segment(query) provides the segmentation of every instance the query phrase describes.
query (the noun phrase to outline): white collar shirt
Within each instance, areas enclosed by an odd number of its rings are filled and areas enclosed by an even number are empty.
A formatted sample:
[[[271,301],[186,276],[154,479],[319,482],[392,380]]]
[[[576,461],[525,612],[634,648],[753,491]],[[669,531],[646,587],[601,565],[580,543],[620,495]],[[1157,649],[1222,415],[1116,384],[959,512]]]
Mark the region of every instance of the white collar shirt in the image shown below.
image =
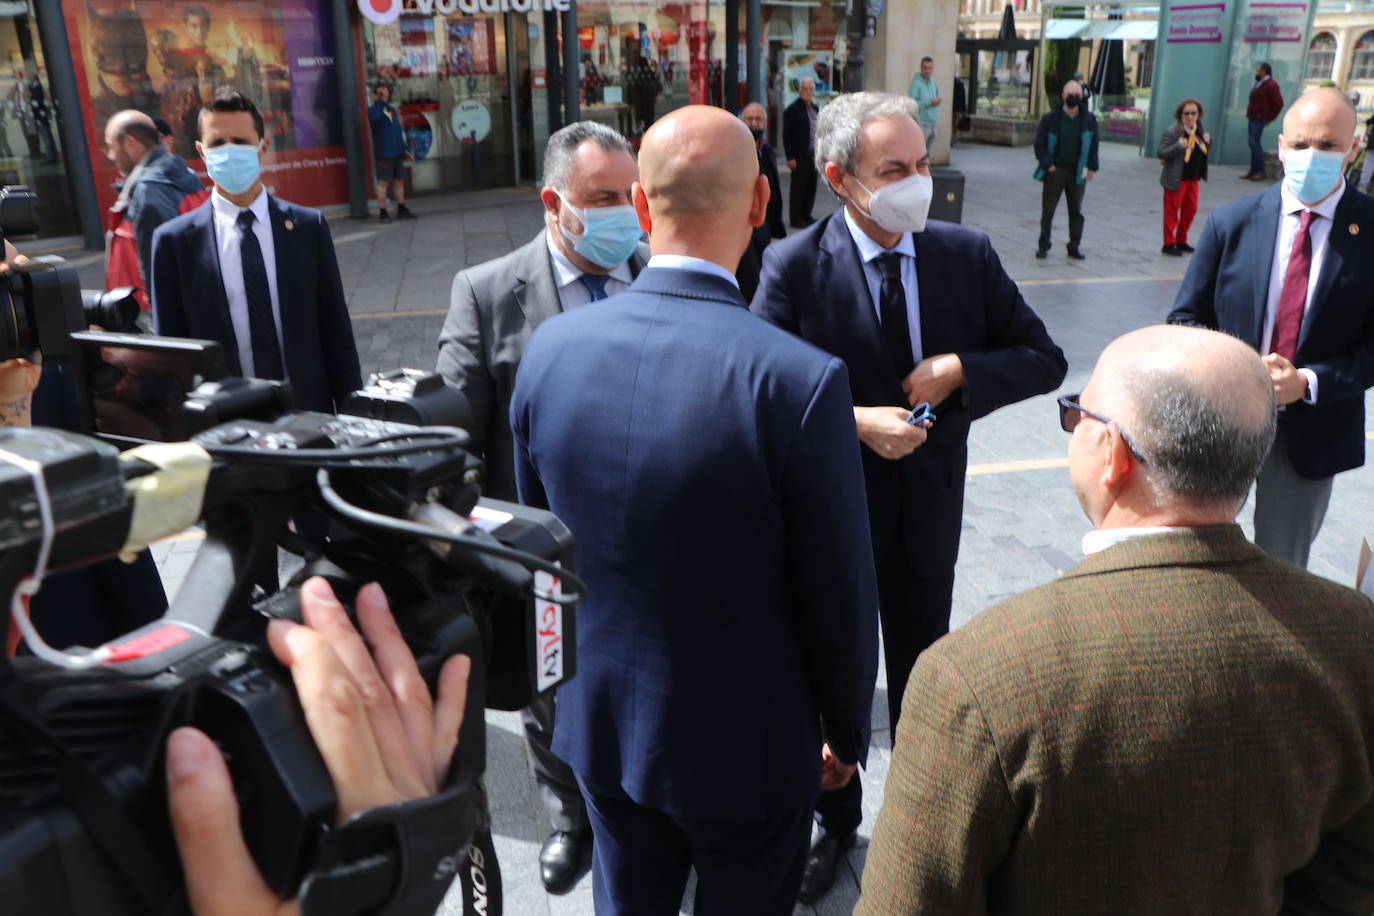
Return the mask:
[[[284,369],[286,365],[277,277],[277,269],[267,193],[264,188],[248,207],[242,208],[225,198],[216,189],[211,195],[213,214],[212,222],[215,234],[220,273],[239,355],[240,368],[243,376],[252,378],[257,372],[251,345],[251,330],[243,271],[240,235],[237,222],[240,213],[244,208],[254,213],[253,231],[261,250],[270,291],[273,316]]]
[[[1272,352],[1273,332],[1285,277],[1295,236],[1300,224],[1302,211],[1310,209],[1317,215],[1309,225],[1312,252],[1304,311],[1304,318],[1311,307],[1316,285],[1325,261],[1336,208],[1346,189],[1343,179],[1341,188],[1316,206],[1308,207],[1298,200],[1285,181],[1281,182],[1281,212],[1272,260],[1260,353],[1265,354]],[[1298,368],[1308,381],[1307,403],[1317,403],[1317,377],[1311,370]]]
[[[546,241],[552,263],[554,279],[562,310],[566,311],[591,302],[591,292],[580,280],[584,272],[571,262],[557,247],[552,237],[555,228],[546,231]],[[616,266],[607,276],[606,293],[608,297],[623,291],[632,283],[633,277],[627,260]]]
[[[1095,529],[1086,533],[1082,538],[1082,551],[1085,557],[1101,552],[1117,544],[1136,538],[1152,535],[1184,530],[1182,527],[1157,526],[1155,527],[1131,527]]]
[[[870,297],[870,301],[881,326],[881,314],[880,293],[882,277],[875,259],[882,255],[893,253],[901,255],[901,278],[906,300],[909,330],[913,359],[917,364],[923,359],[915,246],[911,233],[903,233],[897,245],[892,249],[885,248],[868,236],[852,217],[847,206],[842,208],[846,224],[859,252]]]
[[[651,256],[646,267],[652,268],[685,270],[708,274],[725,280],[738,289],[739,285],[736,277],[722,266],[713,262],[703,259],[685,255],[665,254]]]

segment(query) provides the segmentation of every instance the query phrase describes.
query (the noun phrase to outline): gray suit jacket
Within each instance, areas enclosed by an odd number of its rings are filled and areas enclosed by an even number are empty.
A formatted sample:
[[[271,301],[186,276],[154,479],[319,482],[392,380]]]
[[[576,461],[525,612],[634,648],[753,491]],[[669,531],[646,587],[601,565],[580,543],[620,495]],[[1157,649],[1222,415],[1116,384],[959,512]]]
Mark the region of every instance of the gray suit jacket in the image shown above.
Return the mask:
[[[487,463],[483,494],[502,500],[516,501],[513,450],[508,414],[516,371],[530,336],[539,324],[562,311],[544,230],[524,246],[504,256],[459,272],[452,283],[450,309],[439,338],[438,373],[462,390],[472,408],[471,450]],[[648,260],[648,247],[642,244],[629,263],[632,275],[637,275]]]

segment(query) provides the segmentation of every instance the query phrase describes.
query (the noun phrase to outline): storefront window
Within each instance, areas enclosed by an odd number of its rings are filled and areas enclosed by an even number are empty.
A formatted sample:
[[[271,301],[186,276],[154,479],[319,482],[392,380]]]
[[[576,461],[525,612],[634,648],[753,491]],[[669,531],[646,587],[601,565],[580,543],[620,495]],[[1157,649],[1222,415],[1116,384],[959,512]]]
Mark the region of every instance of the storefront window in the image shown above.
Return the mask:
[[[5,61],[0,66],[0,185],[22,184],[28,186],[39,195],[40,236],[48,237],[75,234],[77,227],[67,177],[66,157],[59,138],[59,113],[54,105],[45,61],[32,8],[25,4],[4,4],[19,10],[6,12],[0,19],[0,53]]]
[[[531,84],[528,19],[522,14],[456,14],[451,16],[404,15],[389,25],[364,24],[364,48],[369,100],[377,83],[388,85],[414,155],[409,177],[415,190],[459,190],[505,186],[533,179],[530,151]]]
[[[782,111],[796,99],[798,84],[802,78],[812,78],[816,87],[815,102],[822,107],[843,90],[844,61],[848,38],[848,24],[845,4],[824,1],[813,6],[798,6],[787,3],[763,2],[763,29],[767,40],[768,94],[771,134],[775,143],[780,143]]]

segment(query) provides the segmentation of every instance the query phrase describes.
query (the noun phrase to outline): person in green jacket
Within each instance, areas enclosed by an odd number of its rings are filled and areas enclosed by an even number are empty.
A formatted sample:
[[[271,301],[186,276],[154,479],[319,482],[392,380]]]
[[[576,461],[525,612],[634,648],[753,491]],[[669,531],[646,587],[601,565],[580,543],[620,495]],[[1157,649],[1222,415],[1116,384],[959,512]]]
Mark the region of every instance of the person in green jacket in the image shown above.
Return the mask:
[[[942,101],[937,83],[933,77],[933,59],[928,56],[921,59],[919,72],[912,80],[907,94],[918,103],[918,112],[917,119],[925,138],[927,151],[932,150],[936,132],[936,128],[939,118],[939,107]]]

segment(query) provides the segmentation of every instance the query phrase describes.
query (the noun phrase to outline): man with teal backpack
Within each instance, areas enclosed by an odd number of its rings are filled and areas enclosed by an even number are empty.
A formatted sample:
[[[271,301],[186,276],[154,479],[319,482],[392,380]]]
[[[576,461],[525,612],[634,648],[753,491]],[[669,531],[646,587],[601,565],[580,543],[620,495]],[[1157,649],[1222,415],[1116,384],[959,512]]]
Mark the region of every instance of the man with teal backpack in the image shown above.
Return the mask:
[[[1069,217],[1068,257],[1078,260],[1085,259],[1080,249],[1084,223],[1082,204],[1087,182],[1092,180],[1098,169],[1099,138],[1096,117],[1083,105],[1083,89],[1080,83],[1070,80],[1062,88],[1062,103],[1041,118],[1034,144],[1038,165],[1034,177],[1043,182],[1041,227],[1036,257],[1043,260],[1050,250],[1051,226],[1061,193],[1067,198]]]

